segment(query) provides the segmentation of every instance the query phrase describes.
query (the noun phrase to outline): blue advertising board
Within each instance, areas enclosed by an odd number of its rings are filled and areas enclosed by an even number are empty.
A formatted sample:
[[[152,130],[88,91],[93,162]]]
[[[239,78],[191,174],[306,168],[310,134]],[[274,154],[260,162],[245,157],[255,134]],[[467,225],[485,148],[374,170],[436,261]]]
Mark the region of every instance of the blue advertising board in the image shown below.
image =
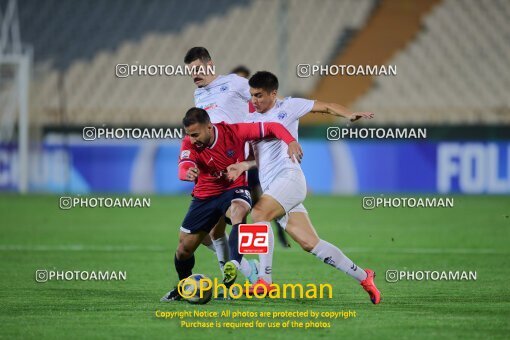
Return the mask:
[[[329,141],[305,139],[301,141],[305,156],[302,164],[310,193],[327,194],[406,193],[510,194],[510,141],[491,142],[457,141]],[[161,142],[151,141],[114,141],[90,143],[79,139],[62,140],[53,138],[45,141],[39,149],[30,153],[30,191],[35,192],[64,192],[87,193],[96,192],[173,194],[190,192],[193,184],[177,180],[177,161],[180,145],[178,140]],[[18,178],[18,160],[16,145],[0,146],[0,191],[12,191],[16,189]]]

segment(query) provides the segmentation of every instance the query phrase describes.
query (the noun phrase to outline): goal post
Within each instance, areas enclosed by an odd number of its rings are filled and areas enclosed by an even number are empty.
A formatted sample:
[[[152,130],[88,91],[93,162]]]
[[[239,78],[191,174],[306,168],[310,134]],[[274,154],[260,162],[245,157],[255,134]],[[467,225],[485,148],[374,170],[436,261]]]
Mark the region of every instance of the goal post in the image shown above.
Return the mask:
[[[29,92],[32,55],[31,47],[22,45],[20,37],[19,24],[16,0],[9,0],[5,9],[0,7],[0,144],[16,143],[15,137],[17,136],[18,182],[17,188],[19,192],[26,193],[29,187]],[[15,130],[17,125],[17,135]]]

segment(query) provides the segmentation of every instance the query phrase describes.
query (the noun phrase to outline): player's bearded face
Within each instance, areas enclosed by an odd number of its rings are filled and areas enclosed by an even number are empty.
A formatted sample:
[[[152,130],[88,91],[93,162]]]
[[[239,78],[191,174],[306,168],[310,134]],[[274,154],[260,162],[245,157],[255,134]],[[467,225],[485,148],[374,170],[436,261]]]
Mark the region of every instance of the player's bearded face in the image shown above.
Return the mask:
[[[202,124],[196,123],[189,126],[190,127],[185,127],[186,134],[190,137],[190,140],[192,144],[199,148],[204,148],[208,146],[212,143],[213,135],[212,129],[212,124]]]
[[[264,113],[271,109],[274,104],[276,99],[277,92],[276,90],[269,92],[263,89],[251,88],[250,90],[252,102],[257,112]]]
[[[208,66],[212,66],[212,61],[206,62],[202,62],[199,58],[187,65],[192,70],[194,70],[190,74],[195,85],[200,88],[207,85],[214,79],[214,75],[208,74]]]

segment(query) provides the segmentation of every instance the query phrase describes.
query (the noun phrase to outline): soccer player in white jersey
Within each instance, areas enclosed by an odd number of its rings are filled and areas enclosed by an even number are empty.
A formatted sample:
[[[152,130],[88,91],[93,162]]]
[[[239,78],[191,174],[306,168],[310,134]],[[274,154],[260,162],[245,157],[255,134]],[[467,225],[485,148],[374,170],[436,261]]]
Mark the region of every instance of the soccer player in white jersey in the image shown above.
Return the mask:
[[[368,293],[372,302],[377,305],[380,301],[380,293],[374,282],[375,272],[369,269],[364,270],[356,265],[336,246],[320,238],[314,228],[309,218],[307,211],[302,203],[306,196],[306,181],[300,165],[289,158],[286,146],[278,140],[254,141],[255,161],[246,161],[229,166],[229,176],[232,181],[249,168],[258,166],[263,195],[251,212],[253,222],[264,224],[271,228],[269,221],[275,218],[279,218],[279,222],[286,231],[304,250],[313,254],[323,262],[336,268],[357,280]],[[278,78],[270,72],[262,71],[253,75],[249,81],[251,95],[257,114],[253,115],[249,121],[254,122],[278,122],[285,126],[294,138],[298,139],[298,126],[300,117],[310,112],[324,113],[347,118],[353,121],[363,118],[368,119],[372,118],[373,114],[369,112],[362,112],[352,113],[341,105],[297,98],[286,98],[282,100],[277,100]],[[274,238],[272,232],[269,232],[269,253],[260,255],[260,267],[261,271],[258,282],[249,289],[260,292],[272,290],[272,259],[274,243]],[[299,152],[293,156],[300,162],[303,154]],[[228,262],[225,267],[232,267],[232,263]]]
[[[196,107],[206,110],[213,124],[222,122],[223,121],[230,124],[241,123],[245,121],[249,111],[249,101],[251,97],[249,90],[248,80],[235,74],[221,75],[217,75],[210,71],[214,69],[214,65],[210,55],[207,49],[203,47],[193,47],[185,54],[184,61],[194,72],[191,76],[193,81],[197,87],[194,93],[194,102]],[[229,249],[228,239],[224,233],[226,221],[223,216],[218,223],[210,232],[210,238],[208,237],[204,240],[203,244],[216,253],[221,271],[228,260],[231,256]],[[258,268],[258,261],[243,259],[240,265],[240,270],[248,279],[252,283],[257,280]]]
[[[195,106],[206,110],[208,113],[213,124],[223,121],[230,124],[244,122],[249,111],[249,103],[251,96],[249,90],[248,80],[233,73],[226,75],[218,75],[201,72],[200,71],[209,69],[214,66],[209,53],[204,47],[194,47],[188,51],[185,57],[184,62],[195,70],[195,74],[192,74],[193,81],[197,87],[194,93]]]

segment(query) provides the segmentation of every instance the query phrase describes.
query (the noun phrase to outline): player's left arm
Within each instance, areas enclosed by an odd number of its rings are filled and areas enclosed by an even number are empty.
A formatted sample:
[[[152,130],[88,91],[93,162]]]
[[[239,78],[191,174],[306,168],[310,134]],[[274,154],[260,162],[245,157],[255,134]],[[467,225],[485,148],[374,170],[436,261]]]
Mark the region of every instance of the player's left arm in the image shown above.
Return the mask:
[[[241,175],[246,171],[253,169],[257,167],[256,161],[254,160],[245,160],[245,161],[232,164],[227,167],[227,177],[230,181],[234,181]]]
[[[315,101],[311,113],[319,113],[328,114],[349,119],[352,122],[362,118],[367,119],[372,119],[375,115],[371,112],[353,112],[341,105],[336,103],[328,103],[319,101]]]
[[[257,164],[255,158],[255,151],[253,147],[250,142],[250,151],[248,157],[243,161],[232,164],[227,167],[227,176],[229,180],[234,181],[242,174],[246,171],[257,168]]]
[[[265,123],[247,123],[235,124],[238,130],[238,135],[247,139],[244,141],[271,138],[277,138],[283,140],[288,146],[288,154],[293,162],[301,162],[303,155],[303,150],[299,144],[283,125],[273,122],[267,122]],[[235,181],[241,174],[248,170],[253,168],[257,165],[255,160],[245,160],[245,161],[233,164],[227,167],[227,176],[231,181]]]

